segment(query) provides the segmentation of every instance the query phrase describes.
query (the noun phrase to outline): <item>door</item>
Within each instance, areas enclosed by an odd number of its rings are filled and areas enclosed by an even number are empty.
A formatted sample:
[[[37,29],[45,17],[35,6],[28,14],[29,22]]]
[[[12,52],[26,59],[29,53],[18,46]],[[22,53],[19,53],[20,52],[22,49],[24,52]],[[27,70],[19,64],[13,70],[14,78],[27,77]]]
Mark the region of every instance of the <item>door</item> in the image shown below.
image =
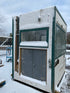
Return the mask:
[[[46,68],[47,66],[46,65],[47,61],[46,63],[47,57],[47,51],[46,50],[34,49],[22,49],[22,56],[21,60],[22,58],[21,63],[22,70],[21,71],[23,75],[33,78],[38,80],[45,81],[46,81]]]

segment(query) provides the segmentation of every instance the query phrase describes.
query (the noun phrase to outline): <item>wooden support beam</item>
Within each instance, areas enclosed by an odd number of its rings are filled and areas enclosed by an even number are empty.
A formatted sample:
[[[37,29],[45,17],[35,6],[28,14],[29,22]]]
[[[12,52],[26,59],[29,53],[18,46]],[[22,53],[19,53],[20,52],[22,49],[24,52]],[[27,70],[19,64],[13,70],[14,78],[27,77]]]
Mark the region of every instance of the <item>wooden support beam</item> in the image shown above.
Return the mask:
[[[61,93],[59,92],[55,90],[55,93]]]
[[[21,53],[22,49],[20,47],[19,52],[19,76],[21,73]]]

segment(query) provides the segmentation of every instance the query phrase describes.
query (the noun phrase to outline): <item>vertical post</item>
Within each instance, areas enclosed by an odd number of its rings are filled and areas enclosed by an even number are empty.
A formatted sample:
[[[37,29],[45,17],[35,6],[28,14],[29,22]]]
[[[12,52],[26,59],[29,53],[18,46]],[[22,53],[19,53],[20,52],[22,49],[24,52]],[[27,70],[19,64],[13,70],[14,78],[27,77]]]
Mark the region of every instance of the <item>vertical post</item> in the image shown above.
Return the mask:
[[[18,71],[18,64],[17,60],[19,59],[19,17],[16,16],[15,21],[15,30],[16,28],[15,33],[15,54],[14,52],[15,58],[15,71],[19,72]]]
[[[14,80],[14,19],[12,19],[12,77]]]
[[[6,63],[7,61],[7,47],[6,49]]]
[[[55,23],[56,17],[56,7],[54,7],[54,16],[53,21],[52,34],[52,65],[51,78],[51,87],[52,93],[55,93],[55,68],[54,64],[55,60],[55,25],[56,21]]]
[[[22,49],[20,47],[19,52],[19,76],[21,73],[21,53]]]

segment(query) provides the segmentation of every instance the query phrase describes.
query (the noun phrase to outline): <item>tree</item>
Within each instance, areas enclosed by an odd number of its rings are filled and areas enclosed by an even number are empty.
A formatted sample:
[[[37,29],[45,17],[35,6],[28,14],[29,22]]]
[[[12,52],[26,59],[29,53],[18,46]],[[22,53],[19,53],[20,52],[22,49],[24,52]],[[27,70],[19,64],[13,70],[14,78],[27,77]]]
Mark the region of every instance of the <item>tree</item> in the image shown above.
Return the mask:
[[[5,33],[5,28],[3,27],[5,20],[6,22],[6,17],[2,15],[0,15],[0,36],[4,35],[3,36],[7,33]]]
[[[67,32],[67,44],[70,44],[70,32]]]

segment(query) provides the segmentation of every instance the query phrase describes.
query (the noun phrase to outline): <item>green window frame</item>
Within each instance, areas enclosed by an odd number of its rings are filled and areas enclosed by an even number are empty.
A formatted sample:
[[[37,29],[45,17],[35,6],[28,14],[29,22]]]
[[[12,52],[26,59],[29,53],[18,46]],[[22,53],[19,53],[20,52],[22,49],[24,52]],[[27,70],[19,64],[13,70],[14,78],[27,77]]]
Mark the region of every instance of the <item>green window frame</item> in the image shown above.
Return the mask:
[[[58,24],[56,24],[56,31],[55,31],[55,59],[59,58],[60,56],[62,56],[63,54],[65,54],[66,51],[66,38],[64,38],[66,36],[66,32]],[[56,44],[60,42],[56,41],[57,40],[57,34],[58,32],[57,32],[57,27],[60,31],[58,35],[61,33],[62,38],[60,43],[62,42],[63,39],[63,44],[61,46],[58,47],[61,47],[61,52],[59,53],[60,50],[57,49],[57,45]],[[62,47],[63,44],[65,44],[64,46],[65,46],[64,50]],[[57,53],[58,55],[56,55]],[[64,38],[64,41],[63,38]],[[64,33],[62,34],[62,33]],[[59,36],[58,36],[59,37]],[[61,38],[61,37],[60,37]]]
[[[46,30],[47,34],[46,32],[46,40],[49,46],[49,27],[46,27],[42,28],[36,28],[30,29],[20,30],[19,41],[20,39],[19,44],[21,43],[21,33],[23,32],[36,31],[42,30]],[[44,48],[48,48],[46,47],[41,47]],[[40,47],[39,45],[38,47]],[[24,46],[23,45],[23,47],[24,47]],[[35,47],[36,47],[36,46],[35,45]]]

